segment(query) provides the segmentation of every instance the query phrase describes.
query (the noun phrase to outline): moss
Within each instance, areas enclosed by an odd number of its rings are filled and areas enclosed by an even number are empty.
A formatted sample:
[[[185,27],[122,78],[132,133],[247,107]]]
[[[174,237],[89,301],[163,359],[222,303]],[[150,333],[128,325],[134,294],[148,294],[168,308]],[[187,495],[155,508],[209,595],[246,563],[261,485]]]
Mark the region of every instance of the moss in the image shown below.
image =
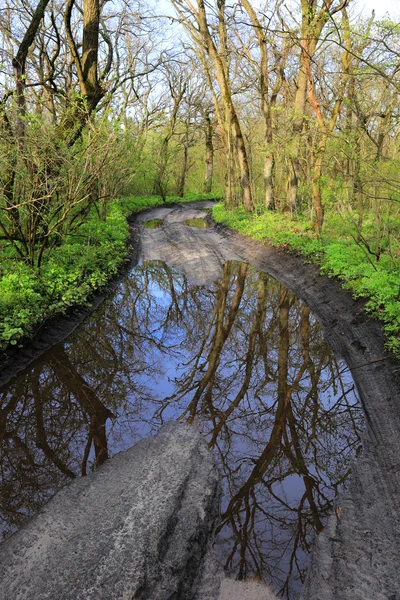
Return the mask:
[[[150,219],[152,220],[147,220],[142,222],[141,224],[146,228],[154,229],[159,228],[160,228],[162,224],[162,220],[160,219]]]
[[[203,229],[207,228],[208,226],[205,220],[206,219],[198,218],[192,218],[194,219],[189,219],[185,221],[185,225],[196,228]]]

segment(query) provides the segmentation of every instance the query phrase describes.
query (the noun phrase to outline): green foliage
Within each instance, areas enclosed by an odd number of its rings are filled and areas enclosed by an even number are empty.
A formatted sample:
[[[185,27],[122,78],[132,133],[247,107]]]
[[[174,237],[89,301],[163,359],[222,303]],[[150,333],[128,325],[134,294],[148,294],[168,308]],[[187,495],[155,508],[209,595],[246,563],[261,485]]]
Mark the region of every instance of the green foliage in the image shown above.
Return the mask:
[[[127,240],[130,234],[126,218],[129,214],[154,206],[164,205],[160,197],[150,197],[128,197],[110,202],[107,207],[107,217],[105,221],[99,219],[97,211],[93,208],[86,222],[73,234],[65,235],[58,247],[45,252],[40,272],[19,261],[7,245],[0,246],[0,350],[4,350],[8,345],[16,345],[25,336],[32,335],[42,322],[52,316],[65,313],[72,307],[87,304],[94,292],[104,287],[110,279],[117,274],[119,268],[128,256]],[[184,198],[168,197],[168,202],[184,202],[211,198],[213,195],[198,195],[192,194]]]
[[[110,200],[120,195],[133,175],[126,151],[126,141],[121,134],[120,123],[116,120],[109,120],[107,111],[101,117],[89,119],[83,131],[74,144],[69,143],[69,134],[39,113],[32,112],[25,115],[24,158],[16,156],[15,141],[12,136],[4,137],[4,142],[0,147],[0,226],[2,239],[7,239],[8,247],[5,251],[9,254],[13,245],[14,255],[22,257],[30,264],[41,268],[42,251],[57,244],[66,232],[76,230],[85,221],[92,207],[97,203],[101,213]]]
[[[142,221],[141,225],[147,228],[153,229],[161,227],[162,223],[162,219],[149,219],[151,220],[143,221]]]
[[[322,244],[309,229],[309,226],[306,221],[300,218],[293,220],[287,215],[259,209],[258,213],[249,214],[245,212],[243,208],[239,208],[232,212],[221,204],[217,204],[213,211],[213,217],[215,221],[229,226],[241,233],[260,241],[264,241],[276,246],[284,247],[299,251],[308,256],[312,256],[321,252],[322,248]]]
[[[192,218],[194,219],[189,219],[184,222],[186,226],[202,229],[204,229],[208,227],[207,223],[205,219],[199,218]]]
[[[387,347],[400,357],[400,246],[391,254],[381,254],[379,261],[369,253],[367,248],[357,243],[349,233],[349,226],[340,215],[334,214],[329,215],[322,239],[318,239],[303,219],[292,220],[289,216],[267,211],[263,211],[258,214],[250,214],[241,209],[232,212],[220,203],[212,210],[215,221],[226,225],[241,233],[260,241],[265,241],[274,246],[282,246],[291,250],[299,251],[313,261],[319,264],[322,273],[337,277],[342,281],[344,287],[352,292],[355,297],[363,297],[367,299],[366,307],[369,312],[383,321],[383,325],[387,338]],[[373,228],[371,216],[366,217],[365,235],[368,235],[369,228]]]

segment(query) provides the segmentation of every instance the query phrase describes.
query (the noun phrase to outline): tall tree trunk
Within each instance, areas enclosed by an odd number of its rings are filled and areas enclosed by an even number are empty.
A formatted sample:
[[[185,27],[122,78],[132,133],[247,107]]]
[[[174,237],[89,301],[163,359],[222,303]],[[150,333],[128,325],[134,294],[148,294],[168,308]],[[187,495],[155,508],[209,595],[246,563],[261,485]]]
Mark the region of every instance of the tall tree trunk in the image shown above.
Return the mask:
[[[99,30],[100,20],[100,9],[99,0],[84,0],[83,5],[83,14],[84,18],[83,29],[82,60],[83,88],[87,98],[89,111],[94,109],[101,97],[102,93],[99,82],[98,75]]]
[[[214,151],[213,142],[213,129],[211,119],[208,113],[205,118],[205,146],[206,150],[205,163],[205,177],[204,181],[203,190],[206,193],[210,193],[212,190],[213,176]]]
[[[226,117],[230,117],[230,119],[225,118],[226,127],[232,132],[233,145],[240,173],[240,180],[243,204],[246,211],[253,211],[254,205],[250,183],[250,171],[247,156],[246,148],[240,124],[232,98],[228,75],[228,69],[226,59],[227,52],[226,41],[226,26],[224,13],[225,1],[221,0],[218,5],[220,41],[221,47],[218,52],[209,30],[205,7],[204,0],[198,0],[198,5],[197,22],[208,54],[212,59],[214,63],[218,83],[223,101],[224,109]],[[198,36],[195,37],[198,43]]]
[[[18,109],[18,113],[16,127],[16,135],[21,151],[23,149],[25,133],[25,120],[24,120],[26,108],[25,93],[25,75],[26,61],[29,49],[33,43],[37,34],[41,22],[44,16],[49,0],[40,0],[33,14],[32,18],[16,54],[12,62],[16,85],[16,101]]]
[[[231,207],[238,206],[235,181],[235,160],[233,144],[233,135],[230,123],[231,123],[230,112],[225,109],[225,116],[226,120],[225,124],[226,154],[226,167],[225,190],[225,203]]]
[[[276,207],[275,202],[275,196],[274,175],[273,177],[274,169],[274,163],[275,165],[274,155],[272,151],[268,152],[268,150],[265,155],[264,162],[264,199],[266,208],[274,211]],[[266,131],[265,136],[266,141],[269,137],[269,132]],[[266,143],[270,146],[270,141]]]
[[[267,44],[265,28],[262,25],[251,3],[247,0],[242,0],[244,8],[248,14],[258,40],[260,52],[260,74],[259,78],[262,103],[262,113],[264,121],[264,134],[265,148],[264,171],[264,197],[265,205],[268,209],[275,210],[275,198],[273,174],[274,164],[274,156],[272,148],[273,138],[272,127],[271,102],[269,98],[269,76],[268,63]],[[278,91],[276,89],[275,100]]]
[[[254,204],[250,181],[250,171],[248,158],[244,139],[236,112],[232,102],[230,100],[230,108],[231,112],[233,136],[236,150],[240,173],[240,180],[242,197],[244,209],[248,212],[254,211]]]
[[[342,7],[342,27],[344,35],[345,45],[341,60],[343,69],[341,76],[340,85],[334,105],[332,109],[329,121],[325,121],[315,94],[314,86],[311,67],[311,58],[309,54],[305,55],[304,64],[307,77],[308,98],[315,112],[320,133],[320,139],[314,161],[312,175],[312,199],[315,212],[315,223],[318,233],[321,233],[324,220],[324,213],[321,195],[321,185],[322,167],[328,139],[328,137],[333,131],[337,122],[343,102],[345,93],[350,76],[350,71],[354,56],[351,50],[350,28],[346,9]]]
[[[303,128],[306,99],[307,89],[307,73],[305,63],[306,58],[304,53],[308,52],[302,46],[298,79],[294,103],[294,111],[292,127],[292,139],[290,151],[290,167],[288,175],[287,192],[287,204],[290,211],[294,212],[297,207],[299,181],[301,177],[300,149],[301,147],[301,135]]]
[[[331,17],[337,12],[342,9],[343,5],[334,6],[334,0],[325,0],[321,8],[316,10],[316,3],[312,0],[301,0],[301,30],[299,70],[297,80],[297,87],[293,106],[292,139],[290,151],[291,170],[288,174],[287,195],[287,205],[292,212],[296,209],[298,200],[298,188],[301,177],[301,164],[300,160],[301,144],[301,135],[303,130],[307,92],[307,88],[309,81],[309,68],[317,47],[323,28]]]
[[[80,135],[91,113],[95,110],[105,93],[100,83],[98,75],[99,36],[100,18],[101,13],[99,0],[83,0],[83,21],[82,56],[79,55],[78,46],[74,39],[71,25],[72,11],[76,0],[67,0],[64,15],[64,19],[68,44],[73,59],[77,74],[82,98],[80,102],[75,102],[71,114],[67,115],[63,123],[65,133],[69,136],[69,144],[73,145]]]
[[[186,142],[184,145],[183,159],[181,173],[179,180],[178,191],[177,195],[182,198],[184,195],[186,179],[188,167],[188,146]]]
[[[362,185],[360,174],[360,160],[356,156],[354,171],[354,178],[353,195],[355,199],[355,203],[358,211],[357,230],[357,242],[360,243],[362,238],[362,233],[364,217],[364,201]]]
[[[313,206],[315,211],[315,221],[316,229],[320,235],[324,220],[324,208],[322,203],[321,190],[321,181],[323,160],[325,153],[327,140],[325,135],[320,143],[316,152],[316,156],[314,161],[312,177],[311,189]]]

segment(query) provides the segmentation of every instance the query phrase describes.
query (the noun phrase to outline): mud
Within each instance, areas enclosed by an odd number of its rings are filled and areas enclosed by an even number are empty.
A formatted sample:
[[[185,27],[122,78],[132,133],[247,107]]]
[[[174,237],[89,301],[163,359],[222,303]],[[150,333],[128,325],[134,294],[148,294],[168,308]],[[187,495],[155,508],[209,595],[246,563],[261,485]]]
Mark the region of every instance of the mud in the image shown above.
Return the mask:
[[[0,546],[1,573],[0,578],[0,600],[6,600],[90,600],[168,600],[203,600],[198,591],[209,539],[218,516],[219,500],[219,478],[217,468],[198,427],[169,422],[155,437],[143,440],[124,453],[119,453],[93,474],[74,481],[59,491],[37,516],[21,530]]]
[[[400,600],[400,575],[398,567],[400,556],[399,516],[400,512],[400,368],[384,350],[384,338],[379,323],[367,318],[362,301],[353,299],[336,281],[320,275],[315,265],[305,264],[301,257],[265,246],[220,226],[208,229],[195,229],[184,224],[187,219],[206,218],[210,202],[148,210],[131,220],[132,259],[121,276],[139,260],[162,260],[184,272],[190,280],[199,285],[212,281],[220,275],[222,264],[227,260],[241,260],[268,273],[280,281],[307,304],[322,324],[328,342],[336,353],[348,363],[359,391],[367,421],[362,454],[355,461],[350,488],[345,497],[338,498],[336,509],[324,530],[316,540],[308,577],[302,592],[302,600]],[[107,292],[93,300],[92,307],[47,324],[32,343],[8,356],[0,378],[3,383],[52,344],[66,337],[106,296]],[[144,229],[140,222],[158,218],[163,220],[160,229]],[[120,278],[108,287],[114,289]]]

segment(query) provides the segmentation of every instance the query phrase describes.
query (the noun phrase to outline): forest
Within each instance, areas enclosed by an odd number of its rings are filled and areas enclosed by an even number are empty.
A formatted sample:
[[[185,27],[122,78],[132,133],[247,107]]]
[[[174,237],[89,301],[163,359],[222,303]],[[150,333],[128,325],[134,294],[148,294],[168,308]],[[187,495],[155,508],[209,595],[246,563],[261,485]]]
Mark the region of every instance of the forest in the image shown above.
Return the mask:
[[[90,301],[93,292],[104,287],[128,257],[129,215],[143,208],[196,199],[218,199],[212,213],[213,219],[261,242],[299,253],[320,266],[322,272],[339,278],[355,297],[365,298],[367,310],[382,320],[389,350],[400,353],[400,156],[399,152],[400,24],[359,10],[353,0],[272,0],[268,2],[244,0],[175,0],[151,3],[134,0],[12,0],[1,0],[0,21],[0,350],[20,345],[48,318]]]

